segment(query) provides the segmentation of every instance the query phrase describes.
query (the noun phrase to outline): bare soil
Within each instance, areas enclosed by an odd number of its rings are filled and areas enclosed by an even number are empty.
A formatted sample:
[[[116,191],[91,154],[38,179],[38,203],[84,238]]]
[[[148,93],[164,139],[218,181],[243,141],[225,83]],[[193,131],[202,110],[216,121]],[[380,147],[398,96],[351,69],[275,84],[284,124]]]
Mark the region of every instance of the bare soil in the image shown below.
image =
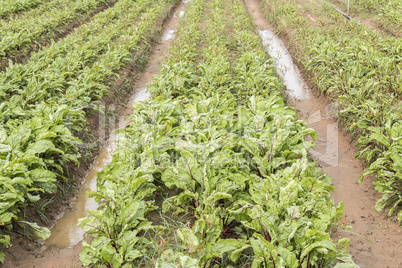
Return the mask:
[[[154,75],[159,73],[164,58],[173,39],[166,40],[161,37],[169,30],[177,30],[179,26],[179,18],[174,16],[177,12],[185,10],[186,4],[181,2],[177,7],[173,8],[167,19],[161,20],[162,30],[157,43],[153,45],[145,71],[141,72],[132,67],[128,66],[121,72],[120,78],[113,87],[115,89],[103,99],[107,103],[115,105],[118,117],[123,121],[126,116],[133,114],[132,102],[135,95],[149,83]],[[25,238],[14,236],[12,239],[13,243],[12,247],[8,250],[5,264],[1,266],[6,268],[23,267],[57,268],[84,267],[79,260],[79,254],[83,247],[81,243],[71,247],[62,249],[55,247],[45,248],[42,241],[30,241]],[[59,202],[48,217],[60,218],[69,208]],[[88,172],[89,164],[85,168],[81,167],[76,171],[80,175],[76,183],[80,185],[82,180]],[[97,129],[98,118],[93,118],[90,124],[92,129]],[[125,122],[116,122],[117,127]],[[107,140],[109,133],[105,133],[106,135],[103,140]],[[128,87],[121,91],[117,91],[123,87]],[[123,84],[128,80],[128,85]],[[99,132],[95,135],[99,136]]]
[[[318,133],[316,152],[325,156],[329,141],[337,140],[339,160],[336,166],[329,165],[324,161],[317,159],[318,163],[322,168],[332,179],[335,190],[333,196],[335,203],[344,202],[345,223],[353,227],[352,231],[360,235],[339,231],[334,238],[349,237],[351,241],[349,252],[360,267],[402,267],[402,259],[401,228],[393,221],[375,211],[374,206],[379,195],[375,190],[372,183],[372,178],[367,179],[361,184],[357,184],[357,179],[365,168],[365,163],[354,158],[357,148],[349,142],[351,138],[348,133],[339,127],[337,133],[332,132],[328,133],[328,125],[339,124],[337,118],[330,114],[326,108],[331,102],[328,96],[318,96],[313,90],[309,99],[298,101],[289,98],[289,102],[296,110],[301,120],[310,121],[309,126]],[[13,240],[13,245],[7,254],[6,263],[1,267],[83,267],[78,257],[82,247],[81,243],[73,247],[62,249],[52,247],[44,250],[40,243],[18,238]],[[129,67],[122,71],[122,76],[116,83],[116,88],[123,87],[126,78],[135,77],[127,86],[127,91],[122,93],[116,91],[107,97],[105,101],[116,105],[118,115],[122,118],[133,113],[132,104],[132,98],[151,81],[153,76],[158,73],[169,46],[172,40],[163,40],[161,35],[158,43],[153,47],[148,64],[144,72],[140,73]],[[258,30],[269,29],[274,30],[273,26],[268,24],[260,10],[259,0],[245,0],[246,5],[255,22]],[[297,43],[289,38],[292,32],[285,28],[280,37],[293,55],[297,55]],[[177,30],[179,25],[179,18],[173,17],[164,22],[162,33],[172,30]],[[59,208],[55,208],[54,217],[56,218],[67,210],[65,205],[59,203]],[[84,177],[89,166],[83,166],[75,171],[79,178]],[[185,9],[185,4],[181,3],[174,11],[174,13]],[[314,21],[314,16],[309,13],[309,20]],[[96,125],[97,118],[90,125]],[[361,236],[366,237],[370,242]]]
[[[338,155],[338,164],[334,166],[329,165],[320,159],[315,159],[322,168],[332,179],[335,191],[332,195],[335,203],[344,202],[345,223],[353,227],[352,232],[339,231],[334,238],[348,237],[351,241],[349,252],[360,267],[402,267],[402,234],[401,229],[392,218],[388,218],[373,209],[379,197],[372,184],[373,178],[366,178],[360,185],[357,181],[366,166],[363,161],[354,157],[358,150],[354,144],[350,143],[351,138],[348,132],[342,128],[336,117],[328,112],[331,102],[328,96],[317,96],[317,91],[312,91],[309,99],[298,101],[289,99],[290,104],[296,109],[300,119],[310,122],[309,127],[314,129],[318,134],[316,151],[320,156],[325,155],[330,143],[337,139]],[[261,11],[259,0],[245,0],[249,12],[253,18],[258,30],[269,29],[274,29],[267,21]],[[291,31],[287,28],[280,36],[292,55],[297,55],[297,41],[288,39]],[[335,123],[339,131],[328,133],[329,127]]]

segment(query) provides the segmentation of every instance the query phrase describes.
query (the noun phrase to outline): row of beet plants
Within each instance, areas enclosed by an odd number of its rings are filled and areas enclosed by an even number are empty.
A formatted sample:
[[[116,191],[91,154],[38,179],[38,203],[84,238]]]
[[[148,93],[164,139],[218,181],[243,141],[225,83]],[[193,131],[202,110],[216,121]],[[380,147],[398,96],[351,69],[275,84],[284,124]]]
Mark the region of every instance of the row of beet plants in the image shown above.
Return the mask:
[[[370,174],[375,174],[377,178],[374,183],[376,190],[382,194],[375,207],[379,211],[387,211],[389,216],[396,215],[398,222],[402,223],[402,75],[402,63],[401,59],[402,45],[402,39],[394,37],[385,38],[373,32],[365,26],[352,21],[346,20],[328,4],[322,3],[319,9],[314,10],[317,16],[321,16],[325,26],[320,26],[308,19],[303,17],[305,11],[298,8],[298,1],[287,1],[283,0],[269,1],[263,0],[262,5],[266,10],[267,17],[271,19],[279,29],[288,28],[293,38],[298,40],[298,47],[305,70],[318,90],[327,94],[339,102],[339,118],[349,129],[354,137],[358,137],[358,143],[360,150],[355,157],[364,159],[370,166],[361,175],[359,180]]]
[[[41,3],[49,1],[49,0],[44,1],[38,0],[3,0],[2,2],[1,0],[0,11],[0,19],[2,19],[10,17],[10,16],[18,14],[18,13],[32,9],[40,5]]]
[[[368,18],[375,23],[380,25],[384,29],[388,32],[397,36],[401,37],[402,33],[402,2],[398,0],[358,0],[351,4],[350,8],[352,16],[356,14],[363,18]],[[344,10],[347,10],[348,1],[344,0],[342,2]],[[338,3],[335,0],[330,1],[336,4]]]
[[[48,229],[41,227],[36,223],[24,220],[22,212],[30,202],[40,201],[42,193],[54,194],[57,190],[58,180],[65,177],[66,166],[70,163],[78,164],[80,157],[80,141],[77,135],[86,123],[86,112],[98,108],[101,97],[108,93],[111,84],[123,66],[128,63],[136,64],[144,59],[138,55],[146,54],[152,40],[159,32],[160,23],[169,13],[175,1],[165,0],[154,1],[148,0],[135,1],[121,0],[111,9],[97,15],[92,24],[84,25],[74,34],[33,55],[32,59],[27,65],[13,65],[5,72],[0,74],[1,85],[0,92],[0,176],[2,183],[0,187],[0,246],[2,250],[10,245],[9,232],[17,225],[22,225],[44,240],[51,234]],[[4,262],[4,253],[0,252],[0,260]]]
[[[190,3],[177,37],[159,74],[148,87],[153,96],[152,100],[134,103],[134,114],[129,118],[133,121],[120,132],[122,138],[110,164],[98,175],[97,190],[88,194],[101,204],[97,210],[89,211],[89,216],[80,220],[79,224],[93,240],[85,242],[80,257],[85,266],[108,267],[250,267],[330,267],[337,261],[336,267],[356,267],[346,251],[349,240],[332,241],[331,236],[340,226],[343,205],[336,207],[330,196],[331,180],[307,158],[308,150],[315,145],[304,139],[308,136],[316,137],[316,133],[299,120],[293,109],[286,106],[282,98],[283,86],[275,74],[275,69],[265,50],[242,1],[195,0]],[[175,218],[182,218],[177,228],[164,224]]]
[[[23,13],[7,20],[0,20],[0,60],[5,58],[13,56],[19,52],[23,51],[30,48],[39,42],[47,41],[54,37],[58,33],[63,33],[63,28],[75,20],[82,18],[86,14],[92,11],[99,6],[111,2],[108,0],[72,0],[68,1],[60,0],[47,1],[36,8]],[[32,3],[36,2],[31,0]]]

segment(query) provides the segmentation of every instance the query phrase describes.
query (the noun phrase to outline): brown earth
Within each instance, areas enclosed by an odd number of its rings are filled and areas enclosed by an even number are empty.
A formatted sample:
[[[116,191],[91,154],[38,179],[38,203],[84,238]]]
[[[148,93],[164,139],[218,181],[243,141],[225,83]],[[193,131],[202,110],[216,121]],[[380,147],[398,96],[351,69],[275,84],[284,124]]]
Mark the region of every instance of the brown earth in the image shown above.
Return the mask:
[[[388,218],[373,209],[380,196],[372,184],[373,178],[366,178],[360,185],[357,181],[366,166],[362,160],[353,158],[358,150],[355,145],[350,143],[351,138],[348,132],[341,128],[337,118],[328,112],[331,102],[329,98],[323,95],[319,96],[313,91],[310,98],[302,101],[289,99],[290,103],[296,110],[300,119],[310,122],[309,127],[314,129],[318,133],[316,152],[324,156],[328,148],[327,144],[337,140],[338,154],[338,164],[334,166],[329,165],[319,159],[315,159],[322,168],[332,179],[335,191],[332,195],[335,203],[344,202],[345,223],[353,227],[352,232],[340,231],[336,233],[334,238],[348,237],[351,241],[349,252],[357,264],[361,267],[402,267],[402,234],[401,229],[392,218]],[[245,0],[246,5],[252,17],[258,30],[274,28],[266,22],[260,7],[260,0]],[[290,41],[287,34],[291,30],[285,29],[280,37],[289,49],[291,54],[296,55],[294,40]],[[338,131],[327,133],[329,126],[336,124]],[[293,42],[290,48],[289,42]]]
[[[354,19],[359,23],[363,24],[372,30],[379,34],[389,38],[393,36],[400,37],[402,33],[400,29],[399,30],[392,27],[383,23],[379,18],[375,11],[365,11],[355,6],[356,4],[351,1],[350,8],[350,16]],[[341,11],[345,10],[345,14],[347,10],[343,7],[347,7],[346,2],[342,2],[341,0],[332,0],[333,4]]]
[[[337,233],[335,237],[349,237],[352,242],[348,252],[353,255],[356,263],[362,267],[402,267],[401,246],[401,229],[391,220],[381,215],[373,209],[378,196],[372,184],[372,179],[367,179],[361,184],[357,184],[357,179],[364,169],[365,165],[361,160],[354,159],[357,148],[349,142],[350,137],[346,131],[341,129],[337,132],[339,161],[337,166],[331,166],[322,161],[317,161],[332,179],[335,189],[333,196],[335,202],[344,202],[345,222],[353,227],[352,231],[366,237],[370,242],[360,236],[342,231]],[[24,239],[19,239],[8,252],[5,267],[83,267],[77,256],[82,248],[81,244],[66,249],[50,248],[43,250],[36,242],[29,242]],[[327,148],[327,141],[337,139],[333,136],[327,136],[328,125],[338,124],[338,120],[329,114],[325,109],[330,103],[329,98],[325,96],[316,97],[313,91],[309,99],[301,101],[289,99],[290,104],[294,106],[301,119],[315,122],[308,125],[318,133],[316,151],[324,155]],[[151,81],[153,76],[158,73],[163,59],[167,52],[171,40],[164,40],[160,39],[159,43],[153,48],[149,62],[146,69],[139,77],[134,84],[129,84],[134,93],[127,103],[121,102],[118,106],[118,116],[123,117],[132,114],[132,99],[140,89],[144,88]],[[253,19],[258,29],[274,29],[266,21],[261,13],[258,0],[245,0],[246,4]],[[163,33],[170,29],[178,29],[179,19],[171,18],[164,23]],[[288,44],[286,29],[281,36],[283,41]],[[185,9],[185,4],[181,3],[175,12]],[[125,77],[129,77],[134,72],[125,69]],[[108,98],[121,101],[121,98],[109,97]],[[291,49],[291,54],[296,52]]]
[[[158,43],[152,46],[153,48],[145,71],[141,72],[129,66],[124,69],[119,79],[114,86],[115,90],[103,99],[107,103],[112,104],[116,107],[117,117],[122,120],[116,123],[116,127],[126,124],[125,117],[133,113],[133,108],[131,104],[134,98],[140,90],[146,87],[147,83],[151,82],[153,76],[159,72],[163,59],[167,53],[168,48],[173,39],[166,40],[162,37],[170,30],[177,30],[179,26],[179,19],[176,15],[180,11],[185,11],[186,3],[181,3],[169,13],[175,15],[160,22],[163,27],[158,39]],[[78,267],[84,267],[79,260],[79,254],[83,247],[81,243],[68,248],[60,249],[55,247],[45,248],[43,242],[29,241],[25,238],[14,236],[12,239],[13,245],[7,252],[5,265],[0,266],[5,268],[24,267],[57,268]],[[61,218],[69,209],[59,202],[57,206],[52,213],[56,215],[49,215],[49,217]],[[76,184],[81,184],[82,180],[88,172],[89,166],[86,166],[84,173],[80,167],[80,178]],[[97,118],[92,118],[92,128],[96,129],[98,120]],[[125,81],[129,82],[122,91],[116,92],[117,89],[124,86]],[[106,137],[102,140],[106,140],[110,133],[105,133]],[[74,202],[73,198],[70,202]],[[122,92],[124,94],[119,96]]]

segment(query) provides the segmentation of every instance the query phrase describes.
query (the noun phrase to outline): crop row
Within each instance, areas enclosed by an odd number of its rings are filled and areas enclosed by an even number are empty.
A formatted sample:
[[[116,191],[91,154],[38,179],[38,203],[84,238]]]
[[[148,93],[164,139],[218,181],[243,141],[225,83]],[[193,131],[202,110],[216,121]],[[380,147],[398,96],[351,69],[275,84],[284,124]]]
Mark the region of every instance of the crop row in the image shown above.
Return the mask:
[[[69,24],[73,21],[82,17],[87,13],[93,10],[100,5],[110,2],[109,0],[73,0],[69,1],[60,0],[56,0],[44,3],[37,8],[24,13],[13,19],[0,21],[0,60],[11,56],[30,47],[37,43],[51,38],[63,31],[63,27]]]
[[[0,190],[0,244],[2,248],[9,246],[9,237],[7,233],[16,225],[27,225],[32,232],[42,238],[48,237],[50,233],[46,228],[41,228],[35,223],[24,221],[20,216],[20,211],[26,207],[29,202],[37,202],[41,197],[41,193],[55,193],[57,189],[57,178],[64,178],[63,173],[65,166],[72,162],[78,163],[80,157],[79,150],[80,141],[75,134],[86,124],[85,111],[95,109],[103,95],[108,93],[111,82],[118,74],[120,69],[129,62],[135,64],[143,60],[140,55],[146,53],[153,36],[158,33],[161,22],[167,15],[173,1],[167,0],[154,1],[150,0],[133,1],[129,0],[120,0],[113,8],[97,15],[91,24],[83,25],[72,35],[33,55],[31,61],[25,65],[13,65],[5,72],[0,74],[2,87],[0,93],[1,100],[0,111],[0,177],[2,182]],[[4,254],[0,253],[0,260],[4,262]]]
[[[88,94],[94,90],[101,92],[104,87],[99,85],[92,88],[80,89],[91,84],[90,77],[102,73],[95,70],[105,68],[109,69],[113,66],[103,66],[105,60],[112,55],[117,53],[116,49],[109,45],[121,47],[123,42],[138,42],[140,38],[135,31],[144,31],[144,26],[148,26],[147,13],[149,12],[148,5],[152,2],[144,0],[137,4],[124,0],[118,2],[114,7],[95,16],[91,23],[80,26],[76,31],[58,42],[53,42],[49,48],[32,54],[30,61],[24,65],[20,64],[12,65],[5,72],[0,74],[0,80],[3,86],[0,92],[1,101],[16,97],[15,104],[21,106],[23,110],[31,110],[36,103],[43,101],[61,104],[70,103],[80,95],[86,92]],[[21,112],[15,113],[5,107],[3,111],[5,121],[21,116]],[[88,103],[91,99],[85,99],[84,103]],[[119,56],[125,58],[127,54]],[[77,98],[77,102],[83,101]],[[78,102],[73,105],[78,106]],[[132,22],[140,22],[136,24]]]
[[[145,266],[170,267],[329,267],[337,260],[343,263],[338,267],[355,267],[350,256],[345,254],[349,239],[342,239],[336,243],[331,240],[331,233],[337,230],[343,206],[335,207],[329,193],[333,188],[329,177],[321,174],[321,170],[307,158],[308,150],[315,144],[305,140],[306,135],[316,136],[315,132],[298,120],[294,110],[286,106],[282,98],[283,86],[275,74],[275,69],[265,50],[242,1],[238,0],[192,0],[181,24],[177,39],[171,48],[160,73],[148,87],[154,99],[143,102],[135,102],[130,124],[119,132],[122,138],[110,164],[98,175],[97,190],[88,194],[101,204],[97,210],[89,211],[89,216],[80,220],[79,225],[93,238],[90,243],[85,242],[80,257],[85,266],[108,267],[140,267]],[[173,227],[162,224],[178,217],[182,219]]]
[[[396,35],[401,37],[402,33],[402,2],[398,0],[359,0],[357,1],[353,1],[350,5],[352,14],[356,14],[364,18],[368,17],[370,19],[375,22],[380,22],[382,27],[392,34]],[[347,7],[347,1],[345,0],[343,2],[343,7]],[[336,0],[330,1],[336,3]]]
[[[3,0],[1,1],[0,2],[0,19],[6,18],[17,13],[31,9],[36,7],[45,1],[37,0]]]
[[[364,158],[371,166],[361,175],[360,179],[369,174],[376,174],[375,188],[382,194],[382,198],[377,202],[376,207],[378,211],[389,209],[388,215],[396,214],[399,222],[402,222],[402,213],[401,209],[402,199],[402,107],[402,63],[401,59],[402,43],[401,38],[384,38],[376,34],[363,25],[345,19],[333,10],[332,6],[325,3],[321,4],[320,9],[311,12],[321,20],[323,25],[318,25],[309,19],[303,17],[304,11],[298,10],[297,1],[290,1],[277,0],[273,1],[261,1],[266,9],[266,14],[279,29],[286,27],[292,30],[289,38],[297,39],[301,57],[300,62],[318,90],[331,96],[339,102],[339,119],[348,126],[353,136],[359,137],[358,142],[361,149],[356,156]]]

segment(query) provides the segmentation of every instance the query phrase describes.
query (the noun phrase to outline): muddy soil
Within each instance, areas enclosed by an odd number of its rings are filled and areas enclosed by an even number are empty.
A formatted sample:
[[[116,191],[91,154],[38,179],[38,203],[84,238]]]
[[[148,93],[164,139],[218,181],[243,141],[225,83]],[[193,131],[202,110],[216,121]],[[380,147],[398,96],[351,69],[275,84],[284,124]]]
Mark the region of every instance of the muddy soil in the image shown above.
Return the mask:
[[[39,244],[31,243],[27,244],[27,240],[21,239],[11,247],[6,257],[6,262],[2,267],[8,268],[15,267],[64,268],[71,267],[84,267],[79,260],[79,254],[82,249],[82,241],[84,233],[77,225],[78,218],[86,216],[87,209],[96,209],[97,203],[85,196],[88,190],[95,190],[96,184],[96,173],[100,171],[104,165],[110,162],[112,153],[116,147],[116,141],[119,135],[111,134],[106,146],[100,150],[99,154],[90,168],[82,180],[83,182],[76,198],[71,201],[72,205],[72,209],[64,214],[52,229],[52,236],[45,242]],[[133,114],[132,101],[141,101],[151,96],[146,91],[146,85],[152,81],[152,77],[159,72],[161,65],[171,43],[174,38],[178,28],[180,19],[184,14],[187,1],[184,1],[176,7],[171,18],[165,21],[159,41],[152,50],[146,70],[140,74],[132,89],[132,93],[124,107],[118,111],[118,118],[116,118],[116,128],[124,127],[128,123],[127,116]]]
[[[357,184],[357,179],[364,169],[365,165],[362,161],[353,158],[358,149],[349,142],[350,136],[340,128],[336,116],[336,104],[330,102],[326,96],[317,97],[314,91],[308,89],[309,80],[304,83],[302,79],[284,79],[292,82],[287,85],[290,104],[294,106],[300,118],[308,122],[310,127],[318,133],[317,146],[311,153],[322,168],[332,179],[335,190],[333,196],[335,203],[344,202],[345,222],[353,227],[352,231],[362,236],[342,231],[337,233],[334,238],[349,237],[351,241],[349,252],[360,267],[402,267],[401,244],[401,230],[395,223],[381,215],[373,209],[378,196],[372,184],[372,180],[367,179],[361,184]],[[72,216],[77,211],[93,207],[84,205],[85,201],[75,199],[73,203],[72,214],[68,213],[59,222],[65,222],[65,226],[55,227],[53,235],[57,233],[57,228],[65,231],[67,225],[75,226],[73,231],[80,234],[73,240],[66,232],[61,236],[55,236],[39,247],[23,245],[24,241],[16,242],[8,254],[6,263],[3,267],[83,267],[78,258],[81,247],[82,232],[76,226],[77,216]],[[149,97],[146,91],[146,86],[159,71],[164,57],[179,25],[179,18],[183,15],[187,1],[183,1],[176,9],[173,17],[165,23],[159,43],[154,47],[146,70],[142,73],[133,87],[133,93],[128,101],[125,109],[120,110],[118,114],[120,118],[118,127],[124,126],[127,122],[124,118],[133,112],[131,103],[135,100],[142,100]],[[267,22],[260,10],[259,0],[244,0],[261,36],[270,34],[275,31]],[[110,153],[115,146],[112,138],[104,153],[100,153],[98,160],[104,160],[110,157]],[[89,189],[84,185],[92,185],[97,175],[93,175],[91,179],[87,176],[79,196]],[[97,166],[96,162],[89,172],[98,171],[104,163]],[[289,47],[286,38],[282,38],[285,47]],[[292,89],[292,84],[297,83],[301,84]],[[279,53],[278,57],[287,54]],[[275,35],[269,37],[275,40]],[[366,237],[370,242],[361,236]]]
[[[334,238],[348,237],[351,241],[349,252],[360,267],[402,267],[402,234],[401,229],[393,220],[386,217],[374,210],[375,204],[379,197],[372,184],[373,178],[367,178],[360,185],[357,181],[365,166],[365,162],[354,158],[357,151],[356,146],[350,143],[351,137],[340,125],[337,118],[337,107],[336,102],[331,102],[327,96],[319,96],[312,90],[308,90],[312,93],[306,98],[295,98],[289,93],[289,102],[296,110],[300,119],[305,120],[318,134],[316,149],[312,150],[311,155],[332,179],[335,191],[332,195],[335,203],[344,202],[345,223],[353,227],[352,233],[343,231],[337,233]],[[259,32],[266,30],[272,31],[273,27],[269,25],[260,10],[260,0],[244,0]],[[289,41],[282,35],[286,48]]]

